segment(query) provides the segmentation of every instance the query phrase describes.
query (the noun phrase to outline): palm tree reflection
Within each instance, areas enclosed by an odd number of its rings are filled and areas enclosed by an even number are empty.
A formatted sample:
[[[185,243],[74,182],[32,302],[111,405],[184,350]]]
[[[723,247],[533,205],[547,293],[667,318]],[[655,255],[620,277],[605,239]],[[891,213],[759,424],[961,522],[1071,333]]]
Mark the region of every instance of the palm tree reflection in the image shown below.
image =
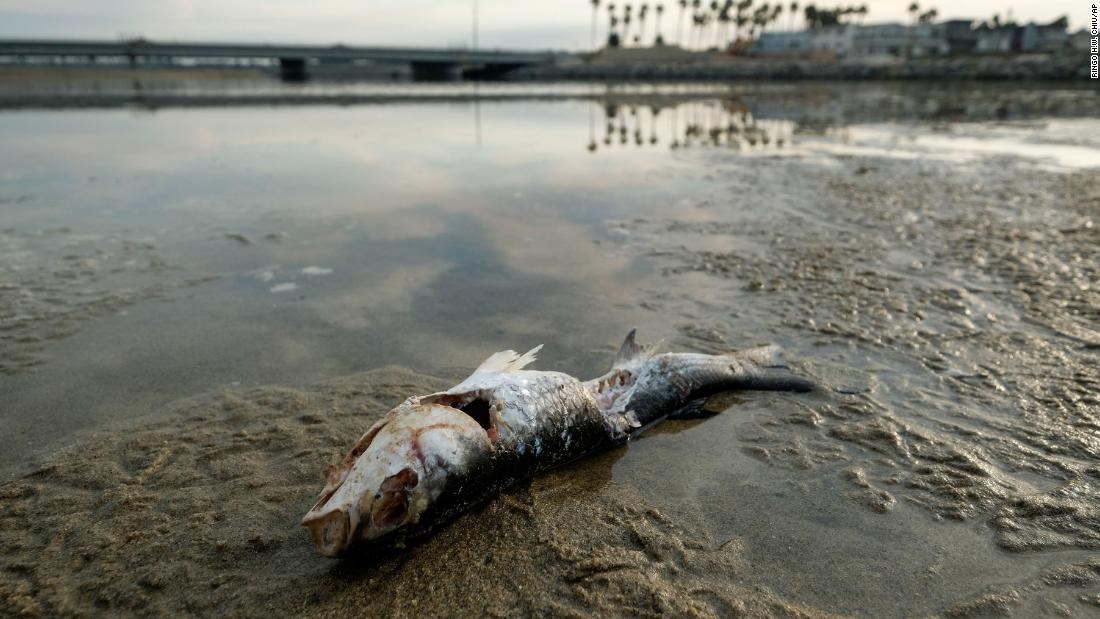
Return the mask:
[[[625,104],[608,100],[590,107],[590,114],[594,114],[598,107],[604,114],[603,150],[613,150],[616,132],[618,146],[654,147],[666,141],[672,151],[685,148],[726,147],[735,150],[749,150],[762,152],[766,149],[781,149],[793,142],[793,136],[799,124],[788,118],[791,114],[786,109],[766,110],[766,117],[761,117],[739,99],[712,100],[649,102],[639,105]],[[588,151],[596,152],[595,120],[590,117]],[[667,124],[660,121],[663,116],[668,118]]]

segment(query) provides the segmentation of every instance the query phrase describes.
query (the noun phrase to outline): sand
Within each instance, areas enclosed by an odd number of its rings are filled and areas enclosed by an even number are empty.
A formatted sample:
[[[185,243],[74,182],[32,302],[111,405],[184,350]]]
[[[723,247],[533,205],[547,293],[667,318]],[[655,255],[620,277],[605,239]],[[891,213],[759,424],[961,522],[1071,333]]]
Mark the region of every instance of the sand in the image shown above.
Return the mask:
[[[788,617],[826,616],[753,585],[752,571],[736,538],[717,544],[698,523],[668,517],[625,485],[611,482],[611,467],[622,449],[600,455],[519,486],[483,508],[467,514],[427,541],[382,555],[333,560],[318,557],[297,521],[315,499],[324,466],[394,401],[407,394],[441,388],[445,382],[398,368],[385,368],[298,390],[272,387],[176,402],[168,420],[97,434],[60,453],[38,471],[0,489],[0,615],[36,617],[100,615],[164,616],[173,615],[445,616],[589,616],[593,613],[623,616],[734,616],[743,614]]]

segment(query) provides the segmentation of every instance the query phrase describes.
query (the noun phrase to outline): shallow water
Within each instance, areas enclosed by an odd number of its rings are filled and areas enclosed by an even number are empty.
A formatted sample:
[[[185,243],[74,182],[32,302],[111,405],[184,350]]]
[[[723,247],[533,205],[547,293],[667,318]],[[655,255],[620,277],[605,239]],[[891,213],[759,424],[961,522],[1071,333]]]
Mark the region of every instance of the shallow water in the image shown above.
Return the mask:
[[[1093,92],[1065,87],[1036,88],[772,84],[740,86],[443,88],[355,89],[360,105],[329,106],[315,98],[348,96],[348,90],[258,88],[266,104],[235,99],[200,107],[13,110],[0,113],[0,412],[0,471],[14,481],[48,461],[95,429],[124,435],[136,424],[168,424],[148,436],[191,433],[179,398],[272,385],[296,388],[389,364],[455,380],[494,350],[546,344],[538,366],[585,376],[602,372],[629,326],[669,348],[715,352],[773,340],[785,346],[794,366],[832,389],[804,396],[746,394],[714,405],[723,414],[705,421],[668,423],[615,456],[573,473],[604,478],[598,497],[635,497],[674,522],[691,522],[714,547],[736,546],[738,566],[720,569],[740,587],[762,587],[791,607],[857,615],[1083,612],[1099,600],[1098,571],[1089,567],[1100,545],[1100,401],[1097,237],[1100,233],[1100,125]],[[683,595],[701,577],[686,559],[661,584],[661,595]],[[626,614],[605,589],[553,593]],[[538,485],[510,499],[539,503],[554,491]],[[553,532],[572,522],[535,514]]]

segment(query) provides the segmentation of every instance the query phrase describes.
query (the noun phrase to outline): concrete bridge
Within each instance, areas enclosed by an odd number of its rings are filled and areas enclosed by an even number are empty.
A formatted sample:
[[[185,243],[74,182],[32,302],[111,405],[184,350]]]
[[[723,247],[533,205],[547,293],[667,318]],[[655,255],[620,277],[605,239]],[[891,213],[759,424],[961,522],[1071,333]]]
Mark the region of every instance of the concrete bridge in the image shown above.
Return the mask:
[[[25,62],[33,58],[51,58],[71,62],[126,61],[133,67],[140,63],[181,64],[183,60],[251,59],[271,60],[279,66],[281,76],[288,80],[303,80],[309,77],[310,66],[322,63],[331,64],[365,61],[388,64],[406,64],[411,66],[414,79],[455,79],[465,76],[491,79],[523,66],[555,62],[551,52],[422,48],[327,46],[226,44],[204,43],[161,43],[138,39],[117,42],[25,40],[0,41],[0,58],[7,57],[8,62]]]

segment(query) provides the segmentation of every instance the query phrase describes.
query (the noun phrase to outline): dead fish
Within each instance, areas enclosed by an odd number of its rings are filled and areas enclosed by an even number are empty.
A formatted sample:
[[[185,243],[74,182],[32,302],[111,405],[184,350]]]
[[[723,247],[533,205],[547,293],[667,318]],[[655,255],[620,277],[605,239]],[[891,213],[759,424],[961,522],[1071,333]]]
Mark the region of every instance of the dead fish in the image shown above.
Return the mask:
[[[794,375],[778,362],[778,348],[771,346],[722,355],[686,353],[655,354],[653,348],[637,345],[633,329],[625,339],[609,373],[587,382],[560,372],[525,370],[542,346],[521,355],[509,350],[493,354],[466,379],[447,391],[409,398],[368,429],[342,461],[330,469],[319,500],[302,520],[320,554],[335,558],[359,546],[400,542],[418,537],[521,480],[583,456],[625,442],[648,427],[669,417],[688,403],[724,391],[740,389],[806,391],[813,389],[813,383]]]

